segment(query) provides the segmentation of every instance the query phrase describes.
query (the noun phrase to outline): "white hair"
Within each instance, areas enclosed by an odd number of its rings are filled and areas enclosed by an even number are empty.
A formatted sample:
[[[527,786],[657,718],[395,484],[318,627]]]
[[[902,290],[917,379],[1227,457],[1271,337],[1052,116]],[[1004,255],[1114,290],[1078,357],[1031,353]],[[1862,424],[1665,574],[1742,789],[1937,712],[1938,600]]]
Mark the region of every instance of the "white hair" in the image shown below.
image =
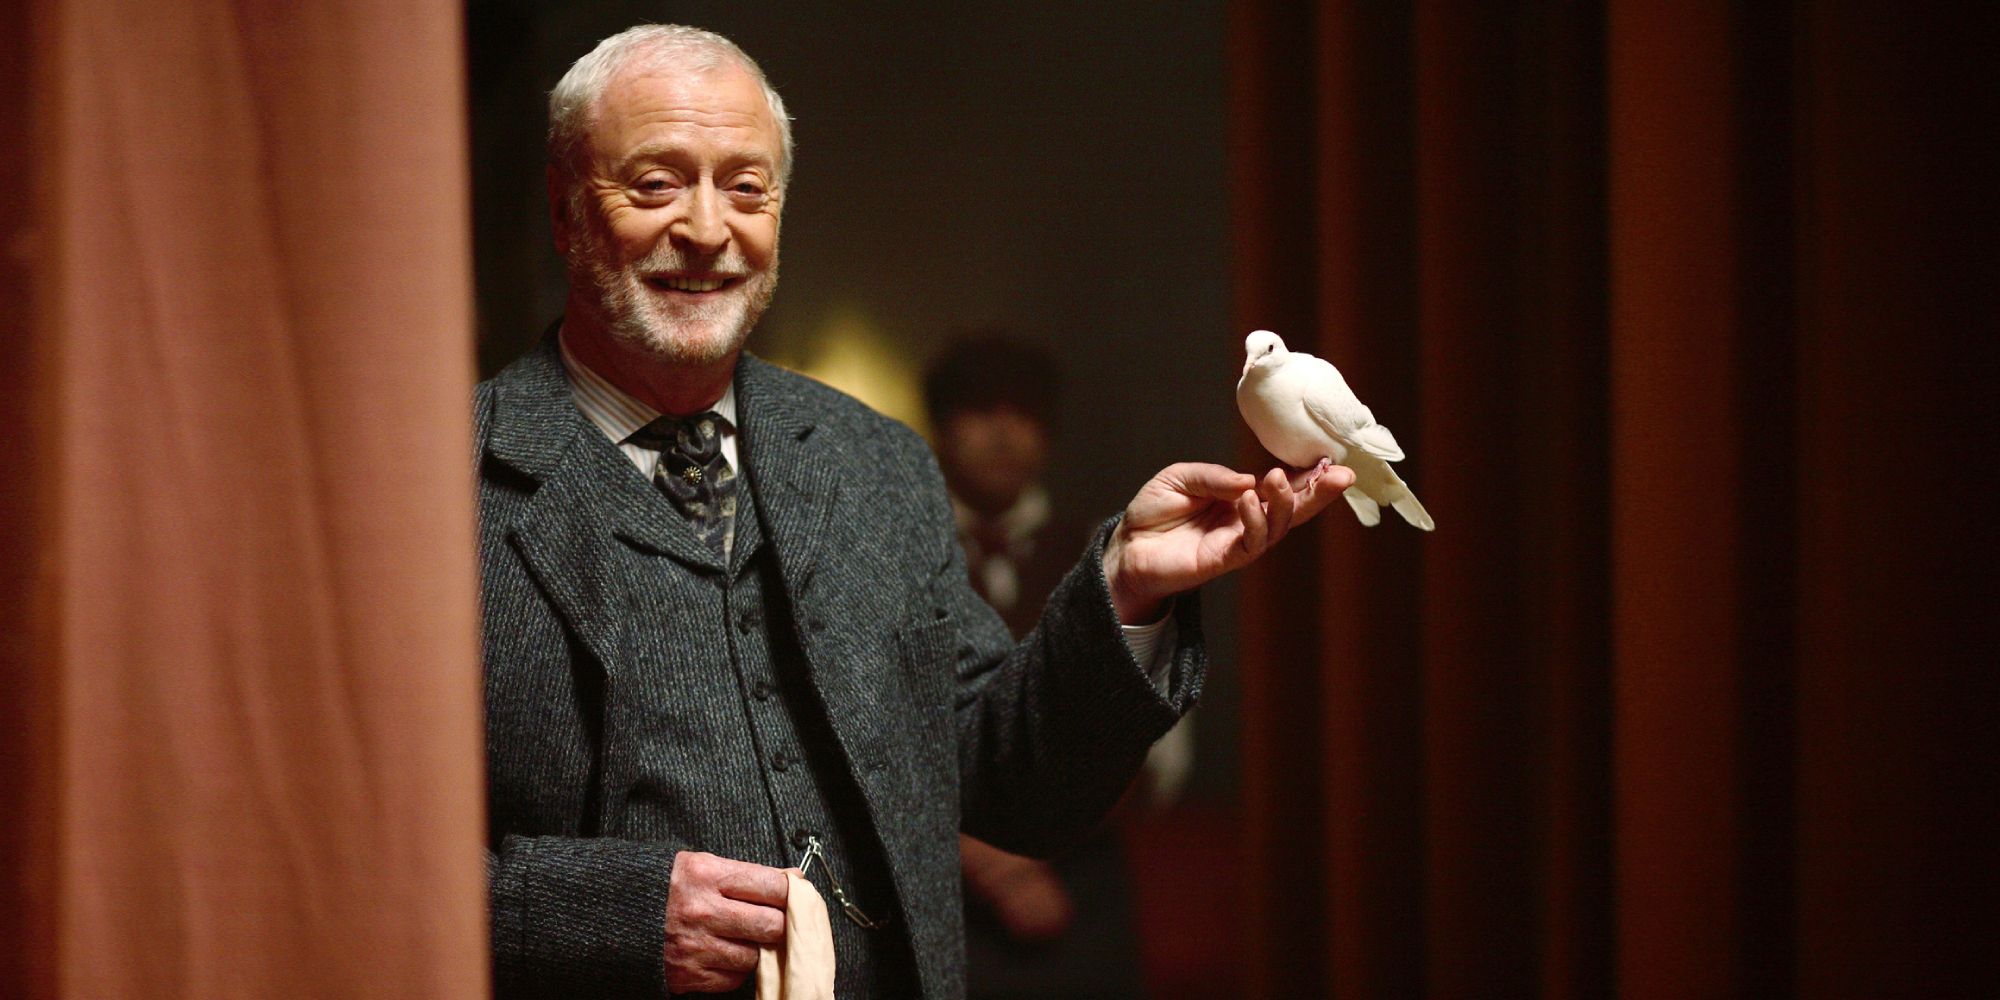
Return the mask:
[[[683,25],[643,24],[605,38],[593,50],[574,62],[549,94],[547,152],[551,163],[566,175],[573,176],[598,101],[616,74],[631,65],[654,70],[672,65],[704,73],[731,59],[751,74],[760,85],[779,132],[780,144],[776,186],[783,187],[790,176],[793,146],[791,124],[782,99],[755,61],[727,38],[714,32]]]

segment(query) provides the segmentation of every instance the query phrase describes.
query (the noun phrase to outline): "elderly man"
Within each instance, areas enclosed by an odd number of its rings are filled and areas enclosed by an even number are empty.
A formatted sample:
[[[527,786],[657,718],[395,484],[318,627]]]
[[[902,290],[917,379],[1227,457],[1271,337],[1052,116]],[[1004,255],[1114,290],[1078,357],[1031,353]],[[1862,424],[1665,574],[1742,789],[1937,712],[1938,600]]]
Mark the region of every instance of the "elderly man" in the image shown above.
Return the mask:
[[[557,244],[568,260],[570,290],[560,331],[479,389],[476,404],[489,767],[489,863],[496,992],[503,996],[638,996],[745,989],[759,948],[783,940],[788,868],[813,854],[811,876],[831,901],[839,996],[960,996],[963,958],[955,849],[960,829],[1017,852],[1045,853],[1087,832],[1117,798],[1149,747],[1196,698],[1203,669],[1192,588],[1253,559],[1340,493],[1345,469],[1295,493],[1279,469],[1259,478],[1197,463],[1164,469],[1101,531],[1056,591],[1038,628],[1019,645],[970,589],[939,471],[919,437],[836,392],[745,355],[742,345],[774,292],[792,142],[781,100],[749,58],[722,37],[690,28],[646,25],[607,39],[570,69],[551,95],[548,184]]]

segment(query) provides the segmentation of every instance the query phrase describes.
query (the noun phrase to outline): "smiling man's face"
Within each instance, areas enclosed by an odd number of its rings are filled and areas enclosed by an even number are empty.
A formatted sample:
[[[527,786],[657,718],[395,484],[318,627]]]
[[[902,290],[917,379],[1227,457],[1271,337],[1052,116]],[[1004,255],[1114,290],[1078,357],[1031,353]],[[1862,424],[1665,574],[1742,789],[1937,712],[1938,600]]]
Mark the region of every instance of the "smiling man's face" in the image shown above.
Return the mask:
[[[572,288],[570,324],[592,327],[670,364],[710,365],[735,356],[771,299],[776,288],[781,204],[779,131],[758,81],[741,66],[727,62],[710,70],[625,71],[610,84],[597,105],[575,187],[557,208],[556,239],[568,262]]]

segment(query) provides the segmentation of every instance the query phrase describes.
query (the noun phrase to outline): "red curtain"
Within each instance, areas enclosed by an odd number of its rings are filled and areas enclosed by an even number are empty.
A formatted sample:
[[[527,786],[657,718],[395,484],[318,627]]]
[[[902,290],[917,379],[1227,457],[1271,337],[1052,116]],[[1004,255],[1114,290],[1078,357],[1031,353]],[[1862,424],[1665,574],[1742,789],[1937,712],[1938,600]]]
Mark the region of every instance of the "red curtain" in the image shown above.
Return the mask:
[[[481,753],[468,409],[472,373],[460,16],[456,4],[83,1],[9,6],[0,18],[4,245],[6,492],[0,504],[6,703],[0,728],[6,876],[0,995],[30,997],[486,996]]]
[[[1993,755],[1992,613],[1976,592],[1991,534],[1971,511],[1983,489],[1983,380],[1992,324],[1989,232],[1973,113],[1990,14],[1914,17],[1895,5],[1239,3],[1232,24],[1236,335],[1264,326],[1335,362],[1411,454],[1404,473],[1439,523],[1432,536],[1393,521],[1365,531],[1338,507],[1245,583],[1245,787],[1253,920],[1246,971],[1256,997],[1929,997],[1969,995],[1990,971],[1992,798],[1976,778]]]

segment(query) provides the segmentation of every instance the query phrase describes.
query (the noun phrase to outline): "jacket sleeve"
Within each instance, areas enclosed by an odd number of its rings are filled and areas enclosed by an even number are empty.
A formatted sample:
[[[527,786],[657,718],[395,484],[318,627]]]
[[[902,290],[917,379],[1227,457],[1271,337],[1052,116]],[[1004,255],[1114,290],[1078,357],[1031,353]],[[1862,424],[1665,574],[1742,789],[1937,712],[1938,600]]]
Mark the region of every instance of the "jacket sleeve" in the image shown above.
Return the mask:
[[[1122,634],[1102,570],[1103,549],[1119,519],[1108,519],[1049,598],[1036,629],[1014,644],[997,614],[972,591],[941,476],[929,461],[924,531],[934,558],[930,589],[934,626],[920,630],[931,648],[918,654],[942,661],[955,677],[953,708],[959,755],[961,827],[967,833],[1014,852],[1051,855],[1088,835],[1111,810],[1141,767],[1148,749],[1197,701],[1206,667],[1196,594],[1184,594],[1174,602],[1178,638],[1164,696],[1134,657]]]
[[[485,853],[489,893],[490,934],[494,995],[501,998],[664,997],[664,937],[667,895],[678,843],[592,837],[524,836],[494,832]],[[481,454],[492,423],[493,399],[489,386],[483,384],[475,395],[475,463]]]
[[[487,857],[495,996],[500,997],[602,997],[665,996],[664,959],[666,901],[677,845],[608,838],[508,836]]]

